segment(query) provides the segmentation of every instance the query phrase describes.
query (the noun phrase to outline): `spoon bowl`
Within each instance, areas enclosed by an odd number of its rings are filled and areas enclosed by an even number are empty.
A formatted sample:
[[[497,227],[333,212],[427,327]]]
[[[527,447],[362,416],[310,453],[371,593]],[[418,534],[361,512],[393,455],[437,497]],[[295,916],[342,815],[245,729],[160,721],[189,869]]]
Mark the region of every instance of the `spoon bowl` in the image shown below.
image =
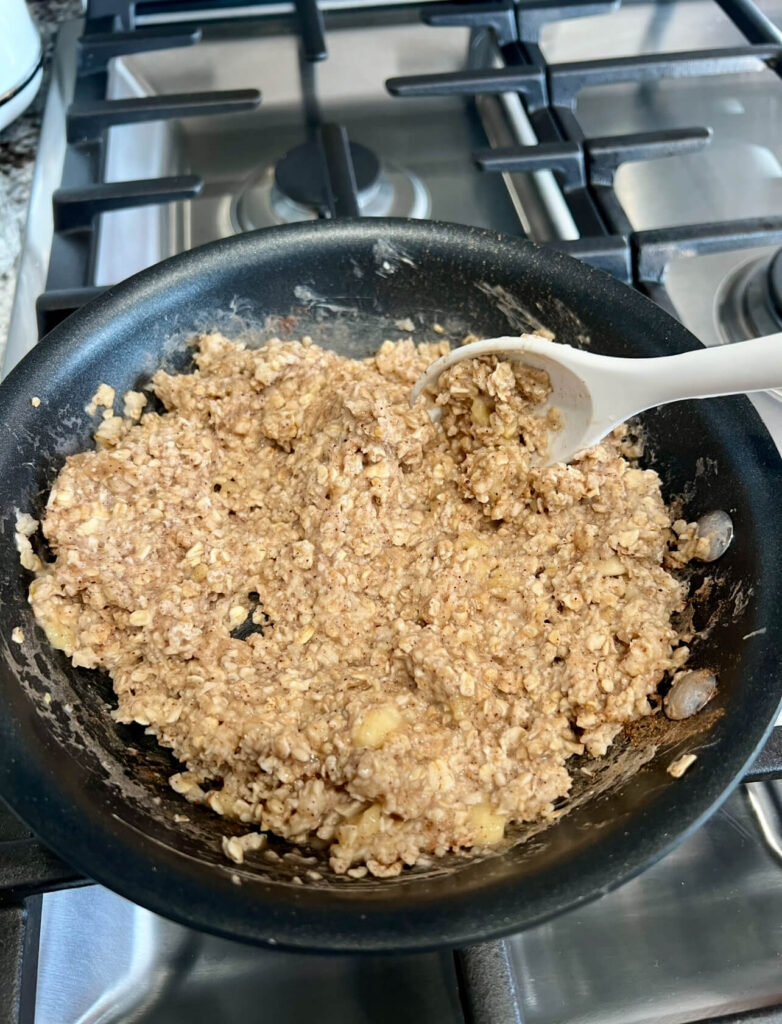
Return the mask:
[[[782,386],[782,333],[730,345],[656,358],[620,358],[601,355],[531,334],[476,341],[453,350],[432,363],[413,386],[410,398],[411,407],[445,370],[463,360],[495,355],[546,371],[552,391],[541,410],[542,416],[555,407],[561,415],[561,428],[549,433],[546,463],[569,462],[581,452],[598,443],[615,428],[639,412],[674,401],[767,390]]]

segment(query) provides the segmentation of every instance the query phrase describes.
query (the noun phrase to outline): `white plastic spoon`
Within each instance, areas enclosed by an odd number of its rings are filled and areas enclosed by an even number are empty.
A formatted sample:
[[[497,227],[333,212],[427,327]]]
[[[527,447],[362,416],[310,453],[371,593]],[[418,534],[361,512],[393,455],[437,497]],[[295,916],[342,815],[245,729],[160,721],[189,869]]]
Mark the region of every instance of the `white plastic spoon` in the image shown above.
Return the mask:
[[[669,356],[652,358],[618,358],[596,354],[533,335],[482,340],[455,349],[434,362],[416,382],[410,396],[411,407],[426,387],[457,362],[486,355],[498,355],[547,371],[553,390],[543,409],[554,407],[561,411],[562,429],[550,432],[547,464],[571,461],[576,454],[598,443],[613,429],[637,413],[674,401],[760,391],[782,387],[782,332],[756,339]]]

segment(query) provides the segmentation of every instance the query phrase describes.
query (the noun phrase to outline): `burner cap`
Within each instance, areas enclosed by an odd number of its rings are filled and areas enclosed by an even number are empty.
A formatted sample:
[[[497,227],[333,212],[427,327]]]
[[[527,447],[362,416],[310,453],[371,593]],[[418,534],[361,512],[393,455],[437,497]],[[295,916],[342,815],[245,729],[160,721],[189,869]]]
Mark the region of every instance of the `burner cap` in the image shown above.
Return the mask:
[[[280,192],[296,203],[317,208],[326,203],[323,159],[318,142],[307,141],[290,150],[278,163],[275,169],[275,183]],[[353,162],[358,194],[364,192],[376,183],[380,174],[380,162],[371,150],[354,142],[350,142],[350,150]]]

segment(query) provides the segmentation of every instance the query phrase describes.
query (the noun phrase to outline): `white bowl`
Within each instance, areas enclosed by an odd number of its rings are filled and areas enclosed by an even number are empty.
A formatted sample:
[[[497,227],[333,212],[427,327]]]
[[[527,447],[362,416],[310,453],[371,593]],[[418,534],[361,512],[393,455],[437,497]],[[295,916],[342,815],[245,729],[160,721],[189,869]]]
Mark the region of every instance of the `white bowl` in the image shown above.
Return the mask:
[[[24,0],[0,0],[0,129],[6,127],[28,107],[39,89],[42,78],[42,54],[40,37]]]

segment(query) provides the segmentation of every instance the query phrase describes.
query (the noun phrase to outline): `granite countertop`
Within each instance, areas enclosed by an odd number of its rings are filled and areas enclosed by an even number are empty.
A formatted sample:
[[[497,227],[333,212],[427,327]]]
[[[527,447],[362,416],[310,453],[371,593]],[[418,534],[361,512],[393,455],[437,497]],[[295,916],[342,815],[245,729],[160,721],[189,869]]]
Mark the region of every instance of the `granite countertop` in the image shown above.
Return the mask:
[[[16,269],[20,253],[43,109],[48,82],[48,67],[59,22],[82,15],[83,0],[27,0],[28,6],[40,30],[46,59],[44,81],[36,98],[25,113],[0,133],[0,365],[6,341],[16,279]]]

